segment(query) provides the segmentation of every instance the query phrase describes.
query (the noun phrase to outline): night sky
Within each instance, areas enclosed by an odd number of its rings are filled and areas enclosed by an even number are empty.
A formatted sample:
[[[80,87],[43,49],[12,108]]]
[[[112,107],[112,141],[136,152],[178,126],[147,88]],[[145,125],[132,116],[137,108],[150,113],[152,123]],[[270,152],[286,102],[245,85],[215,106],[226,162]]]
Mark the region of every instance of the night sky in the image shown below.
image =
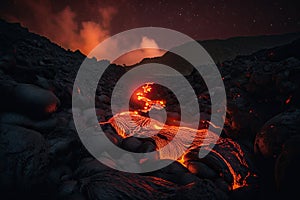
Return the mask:
[[[300,3],[296,1],[282,0],[273,1],[271,0],[256,0],[248,1],[234,0],[230,1],[222,0],[177,1],[167,0],[154,1],[126,0],[101,0],[97,1],[87,0],[74,1],[70,0],[62,0],[58,1],[50,0],[41,1],[37,0],[14,0],[9,1],[1,1],[0,11],[0,17],[9,21],[20,22],[31,31],[44,35],[62,46],[73,50],[78,49],[87,54],[95,45],[111,35],[133,28],[149,26],[155,26],[173,29],[184,33],[197,40],[218,39],[222,39],[237,36],[276,34],[300,31]]]

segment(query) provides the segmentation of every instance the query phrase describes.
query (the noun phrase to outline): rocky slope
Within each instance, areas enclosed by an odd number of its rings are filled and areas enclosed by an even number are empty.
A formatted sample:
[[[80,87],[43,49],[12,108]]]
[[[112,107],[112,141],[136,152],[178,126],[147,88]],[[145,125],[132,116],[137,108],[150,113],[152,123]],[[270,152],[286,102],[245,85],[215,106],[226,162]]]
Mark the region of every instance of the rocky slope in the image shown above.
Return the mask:
[[[282,46],[290,43],[300,38],[300,32],[296,33],[291,33],[280,35],[258,36],[241,37],[237,37],[221,40],[212,40],[198,41],[205,49],[210,55],[215,62],[219,64],[225,61],[234,60],[236,56],[249,55],[263,49],[273,48],[278,46]],[[150,59],[146,58],[139,63],[142,64],[152,62],[157,62],[173,66],[177,69],[182,71],[183,73],[188,74],[192,71],[192,66],[180,59],[179,58],[175,59],[172,53],[168,52],[160,57]],[[174,50],[186,47],[189,43],[183,45],[176,47],[172,50]],[[185,69],[182,69],[182,66],[185,66]]]

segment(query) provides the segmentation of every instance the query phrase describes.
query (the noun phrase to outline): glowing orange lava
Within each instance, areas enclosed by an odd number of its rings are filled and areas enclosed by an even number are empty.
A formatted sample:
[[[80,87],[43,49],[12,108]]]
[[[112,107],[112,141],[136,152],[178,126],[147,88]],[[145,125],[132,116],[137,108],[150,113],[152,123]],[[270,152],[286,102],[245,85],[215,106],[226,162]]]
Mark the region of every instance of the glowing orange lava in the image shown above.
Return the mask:
[[[234,190],[248,185],[247,180],[249,176],[255,176],[255,174],[251,172],[239,171],[239,166],[243,166],[247,169],[249,169],[248,163],[245,155],[239,144],[230,139],[219,138],[219,136],[207,129],[202,129],[196,130],[188,127],[169,125],[165,124],[153,119],[139,115],[139,112],[148,113],[152,108],[161,109],[165,108],[166,104],[166,100],[154,100],[150,99],[154,90],[153,83],[150,82],[145,84],[136,91],[133,96],[135,103],[142,103],[141,108],[116,114],[116,115],[107,122],[103,122],[99,124],[103,124],[110,123],[121,137],[124,138],[132,136],[137,137],[143,136],[152,138],[156,145],[159,154],[157,159],[169,159],[176,160],[185,167],[187,167],[189,156],[185,156],[190,152],[200,148],[198,147],[207,147],[211,144],[217,141],[218,147],[217,149],[208,149],[221,160],[223,161],[233,178],[231,189]],[[184,134],[179,138],[175,137],[175,136],[179,130]],[[205,121],[215,128],[220,128],[209,121]],[[145,163],[145,160],[140,161]],[[188,149],[184,148],[188,146]],[[186,152],[183,155],[182,152]]]
[[[57,105],[54,103],[53,103],[49,105],[45,108],[46,113],[47,112],[48,113],[52,113],[56,111],[57,109]]]
[[[146,82],[144,86],[142,86],[142,90],[138,90],[135,95],[137,100],[144,103],[143,108],[138,110],[145,113],[146,113],[150,111],[153,108],[155,108],[159,110],[164,108],[166,106],[166,102],[163,100],[152,100],[146,97],[146,95],[150,93],[152,90],[152,85],[155,83],[149,82],[147,84]]]
[[[180,156],[182,157],[177,160],[181,165],[183,165],[185,167],[187,167],[185,157],[186,154],[182,155],[184,156]]]
[[[109,122],[114,127],[118,134],[124,138],[132,136],[136,136],[138,137],[141,135],[150,137],[154,140],[158,150],[160,150],[158,159],[169,159],[176,160],[184,166],[188,163],[186,156],[190,151],[197,149],[200,147],[206,147],[216,141],[220,149],[222,149],[221,152],[217,149],[210,149],[210,151],[223,161],[233,178],[231,189],[234,190],[248,185],[246,180],[250,176],[255,176],[255,174],[249,171],[247,174],[243,174],[238,170],[239,166],[244,166],[245,168],[249,168],[245,155],[239,144],[229,139],[220,138],[214,133],[206,129],[195,130],[187,127],[167,125],[153,119],[139,115],[134,112],[122,112],[110,119]],[[174,138],[179,129],[185,133],[179,138]],[[193,132],[197,131],[196,137],[193,136]],[[187,151],[182,147],[189,146]],[[131,119],[136,123],[128,123]],[[158,130],[159,128],[159,135],[156,135]],[[229,154],[223,153],[230,151]],[[183,151],[186,152],[182,155],[181,155]],[[169,144],[171,140],[173,144]],[[142,130],[137,132],[136,130]]]
[[[242,178],[240,174],[237,174],[229,162],[218,152],[214,150],[210,150],[217,155],[218,155],[219,158],[221,158],[228,168],[230,172],[233,177],[233,182],[232,187],[233,191],[235,189],[237,189],[241,187],[247,186],[246,179],[242,180],[241,180]]]

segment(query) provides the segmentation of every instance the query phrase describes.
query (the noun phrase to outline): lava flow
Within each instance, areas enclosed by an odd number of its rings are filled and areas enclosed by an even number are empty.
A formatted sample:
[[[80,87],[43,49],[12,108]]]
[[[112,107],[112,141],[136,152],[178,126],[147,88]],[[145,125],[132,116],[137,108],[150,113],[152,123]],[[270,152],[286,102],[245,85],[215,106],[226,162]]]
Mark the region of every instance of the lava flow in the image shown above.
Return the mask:
[[[250,173],[248,164],[245,158],[246,157],[239,144],[228,138],[219,138],[219,136],[207,129],[202,129],[198,130],[187,127],[168,125],[151,118],[139,115],[139,112],[147,113],[154,107],[158,109],[163,109],[166,105],[166,101],[160,99],[156,100],[152,100],[149,94],[153,91],[152,87],[153,83],[146,83],[145,85],[138,89],[133,97],[137,97],[135,103],[139,103],[142,102],[142,105],[137,106],[135,110],[119,113],[114,116],[106,123],[110,123],[115,129],[120,136],[124,138],[132,136],[137,137],[149,137],[153,139],[156,145],[156,150],[159,150],[159,159],[169,159],[176,160],[186,167],[189,160],[186,155],[193,150],[193,151],[198,150],[201,146],[211,152],[219,161],[225,165],[227,169],[223,169],[218,173],[222,174],[224,171],[228,171],[233,178],[231,187],[233,190],[242,187],[247,186],[247,178],[251,175],[255,176],[255,173]],[[215,147],[212,149],[208,149],[208,147],[216,143]],[[180,131],[182,136],[178,137],[176,135]]]
[[[186,167],[187,159],[185,156],[188,152],[194,149],[198,149],[203,146],[206,147],[217,141],[217,145],[221,146],[218,150],[214,149],[210,151],[220,159],[221,159],[228,169],[233,178],[232,189],[236,189],[242,187],[247,186],[247,177],[253,174],[248,171],[242,173],[238,170],[241,166],[248,170],[248,165],[243,152],[239,145],[232,140],[220,138],[214,133],[206,129],[197,130],[186,127],[182,127],[166,125],[156,120],[136,114],[135,112],[123,112],[117,114],[108,121],[115,129],[119,135],[125,138],[130,136],[141,137],[150,137],[154,140],[158,151],[159,149],[159,159],[170,159],[178,161]],[[182,137],[175,137],[178,131],[183,132]],[[186,152],[183,155],[182,152]],[[158,134],[158,129],[160,129]]]
[[[150,94],[153,89],[152,86],[155,83],[150,82],[143,84],[142,88],[140,88],[136,91],[135,96],[137,101],[140,101],[136,104],[139,104],[140,108],[137,108],[137,112],[138,111],[145,113],[149,112],[150,110],[154,108],[158,110],[165,108],[166,104],[167,103],[163,100],[156,100],[150,99],[146,96]],[[140,104],[141,102],[143,104]]]
[[[218,146],[219,144],[221,149],[222,147],[222,153],[223,151],[225,155],[223,155],[215,149],[213,149],[210,151],[219,157],[226,165],[229,171],[233,178],[232,189],[237,189],[241,187],[247,186],[247,179],[250,175],[254,175],[249,172],[249,171],[245,172],[244,177],[242,176],[241,172],[234,170],[240,166],[237,165],[241,165],[248,169],[249,167],[247,161],[246,161],[244,153],[239,144],[230,139],[228,139],[220,138],[217,143]]]

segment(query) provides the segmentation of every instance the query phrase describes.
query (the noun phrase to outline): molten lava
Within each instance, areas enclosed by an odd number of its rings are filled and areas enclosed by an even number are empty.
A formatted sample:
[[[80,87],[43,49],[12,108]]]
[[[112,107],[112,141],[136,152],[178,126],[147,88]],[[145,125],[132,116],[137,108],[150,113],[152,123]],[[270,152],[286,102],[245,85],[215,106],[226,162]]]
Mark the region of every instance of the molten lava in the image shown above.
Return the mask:
[[[114,116],[106,123],[110,123],[115,129],[120,136],[124,138],[132,136],[137,137],[147,137],[152,138],[156,145],[156,150],[159,150],[159,159],[169,159],[176,160],[186,167],[189,160],[188,153],[198,151],[200,147],[209,151],[223,163],[226,167],[228,172],[233,177],[232,186],[232,190],[242,187],[247,186],[247,180],[249,176],[255,176],[255,174],[249,171],[249,167],[244,153],[239,144],[228,138],[219,138],[219,136],[207,129],[202,129],[198,130],[187,127],[170,125],[162,123],[154,119],[139,115],[140,112],[147,113],[153,108],[162,109],[166,107],[166,101],[159,99],[153,100],[149,94],[152,94],[153,90],[153,83],[147,83],[134,93],[135,103],[143,103],[139,105],[139,109],[134,109],[131,111],[119,113]],[[208,121],[206,122],[215,128],[220,128],[211,123]],[[215,143],[216,143],[215,147],[211,149],[208,147]],[[180,138],[176,135],[180,132]],[[140,163],[145,162],[143,159]],[[224,172],[220,171],[220,175]]]
[[[45,111],[48,113],[52,113],[56,111],[57,109],[57,104],[55,103],[53,103],[49,105],[45,108]]]
[[[142,108],[139,108],[138,111],[146,113],[150,111],[150,110],[154,108],[158,110],[165,108],[166,104],[167,103],[163,100],[152,100],[147,97],[148,94],[153,90],[152,85],[155,83],[150,83],[145,83],[145,85],[141,87],[143,88],[138,90],[137,90],[135,94],[136,98],[137,101],[142,102]]]
[[[233,158],[227,157],[226,157],[220,153],[216,150],[212,149],[211,152],[217,155],[226,165],[229,171],[233,178],[232,189],[237,189],[241,187],[247,186],[247,179],[251,174],[248,170],[247,174],[243,177],[238,171],[236,171],[232,163],[236,163],[238,165],[242,165],[246,167],[247,168],[249,167],[247,161],[246,162],[244,153],[241,148],[240,145],[233,141],[229,139],[226,139],[226,143],[225,143],[224,139],[220,138],[218,142],[218,143],[222,145],[221,143],[226,144],[233,146],[235,151],[230,151],[230,155],[231,153]],[[233,159],[235,160],[230,160]]]
[[[235,142],[227,138],[220,138],[214,133],[206,129],[197,130],[186,127],[182,127],[166,125],[156,120],[139,115],[134,112],[123,112],[116,115],[108,121],[115,129],[119,135],[125,138],[130,136],[141,137],[149,137],[153,139],[159,151],[159,159],[169,159],[176,160],[186,167],[187,159],[186,154],[192,150],[198,149],[201,147],[206,148],[216,141],[217,141],[216,146],[219,146],[219,149],[208,149],[224,162],[230,173],[233,178],[232,187],[233,190],[241,187],[247,186],[247,179],[250,175],[254,176],[255,174],[248,171],[244,172],[239,171],[240,166],[243,166],[243,168],[248,169],[248,165],[244,153],[239,145]],[[180,138],[175,136],[179,130],[183,133]],[[194,134],[196,131],[196,137]],[[183,155],[182,152],[186,152]]]

